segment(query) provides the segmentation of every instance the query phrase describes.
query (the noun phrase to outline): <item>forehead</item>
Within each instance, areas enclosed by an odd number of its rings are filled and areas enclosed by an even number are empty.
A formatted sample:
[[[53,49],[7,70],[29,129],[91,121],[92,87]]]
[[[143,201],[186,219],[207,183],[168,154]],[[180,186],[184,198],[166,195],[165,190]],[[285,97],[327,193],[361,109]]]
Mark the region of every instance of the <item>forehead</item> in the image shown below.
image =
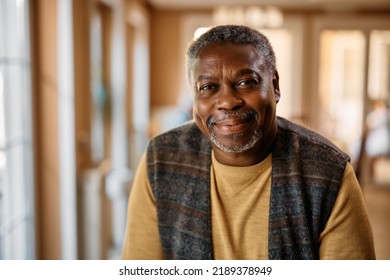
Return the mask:
[[[239,71],[242,68],[250,68],[256,71],[261,71],[264,67],[264,60],[262,55],[256,51],[256,49],[250,44],[235,44],[230,42],[228,43],[210,45],[205,47],[200,51],[198,56],[194,74],[197,76],[201,73],[224,69],[235,70]]]

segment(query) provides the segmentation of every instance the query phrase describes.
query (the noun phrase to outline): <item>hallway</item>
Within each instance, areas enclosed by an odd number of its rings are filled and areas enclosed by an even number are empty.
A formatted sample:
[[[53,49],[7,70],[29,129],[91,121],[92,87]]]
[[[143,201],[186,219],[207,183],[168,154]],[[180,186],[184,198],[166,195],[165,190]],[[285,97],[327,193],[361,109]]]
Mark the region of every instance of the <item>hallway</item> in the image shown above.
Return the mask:
[[[363,131],[364,122],[370,110],[369,100],[383,100],[390,107],[390,0],[298,0],[294,1],[246,0],[190,0],[186,1],[170,0],[0,0],[0,260],[27,259],[51,260],[70,259],[119,259],[126,225],[126,205],[133,175],[151,137],[186,121],[192,117],[192,90],[187,84],[184,54],[188,45],[200,31],[219,24],[245,24],[264,32],[275,49],[282,98],[278,105],[277,114],[317,131],[351,155]],[[366,180],[361,181],[374,233],[377,259],[390,259],[390,160],[386,161],[373,184]],[[363,165],[364,172],[370,169]]]
[[[371,222],[374,236],[376,254],[377,260],[390,260],[390,172],[389,174],[390,166],[390,162],[389,158],[379,158],[374,165],[374,176],[371,180],[367,174],[369,168],[365,168],[361,179],[362,183],[362,188]]]
[[[390,260],[390,185],[368,185],[363,188],[363,191],[367,206],[370,218],[374,236],[375,248],[376,252],[376,256],[378,260]]]

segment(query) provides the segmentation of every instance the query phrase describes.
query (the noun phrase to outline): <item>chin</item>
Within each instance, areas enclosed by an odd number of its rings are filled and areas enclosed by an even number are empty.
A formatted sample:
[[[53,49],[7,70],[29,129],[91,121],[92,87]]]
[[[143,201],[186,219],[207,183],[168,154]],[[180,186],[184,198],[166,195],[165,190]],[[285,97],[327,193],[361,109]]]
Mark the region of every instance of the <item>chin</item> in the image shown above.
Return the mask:
[[[237,139],[239,136],[232,135],[230,140],[221,141],[219,137],[216,136],[214,132],[211,132],[209,136],[210,141],[214,144],[215,148],[216,147],[223,152],[228,153],[243,153],[248,151],[252,149],[258,145],[262,138],[262,134],[259,130],[255,130],[250,137],[250,138],[242,142],[238,141],[241,139]],[[230,143],[225,143],[225,142],[229,142]]]

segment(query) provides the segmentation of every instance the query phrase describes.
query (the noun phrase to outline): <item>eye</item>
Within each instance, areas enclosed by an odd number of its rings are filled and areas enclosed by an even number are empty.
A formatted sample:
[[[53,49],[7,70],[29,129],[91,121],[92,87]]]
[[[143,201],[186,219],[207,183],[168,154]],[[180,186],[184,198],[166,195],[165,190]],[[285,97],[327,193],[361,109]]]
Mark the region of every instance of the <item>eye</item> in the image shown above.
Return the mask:
[[[207,84],[200,86],[198,90],[198,93],[203,94],[211,94],[217,91],[218,91],[218,85],[214,84]]]
[[[254,88],[260,83],[255,79],[243,79],[245,80],[241,80],[236,84],[236,88],[238,89],[247,90]]]

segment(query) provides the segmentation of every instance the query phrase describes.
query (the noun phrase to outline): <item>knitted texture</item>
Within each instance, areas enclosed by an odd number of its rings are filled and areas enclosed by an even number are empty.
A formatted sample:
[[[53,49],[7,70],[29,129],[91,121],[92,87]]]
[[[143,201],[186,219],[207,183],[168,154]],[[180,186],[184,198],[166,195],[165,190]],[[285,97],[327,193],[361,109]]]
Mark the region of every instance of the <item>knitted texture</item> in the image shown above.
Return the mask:
[[[327,140],[315,133],[278,117],[278,132],[272,151],[272,173],[269,224],[269,259],[319,259],[319,237],[329,217],[337,196],[348,157]],[[191,122],[154,138],[150,143],[147,150],[148,176],[157,204],[158,224],[162,247],[166,259],[213,259],[211,226],[210,185],[211,145],[208,139],[202,135],[195,123]]]
[[[195,124],[191,123],[161,135],[150,142],[147,153],[148,171],[149,180],[156,199],[158,214],[158,223],[161,242],[164,254],[166,259],[213,259],[211,233],[210,206],[210,183],[211,147],[209,142],[200,132]]]
[[[282,119],[278,119],[278,132],[272,152],[273,161],[272,166],[271,196],[270,200],[268,254],[270,259],[319,259],[319,236],[324,229],[329,217],[338,194],[347,161],[349,157],[330,142],[319,135],[313,132]]]

